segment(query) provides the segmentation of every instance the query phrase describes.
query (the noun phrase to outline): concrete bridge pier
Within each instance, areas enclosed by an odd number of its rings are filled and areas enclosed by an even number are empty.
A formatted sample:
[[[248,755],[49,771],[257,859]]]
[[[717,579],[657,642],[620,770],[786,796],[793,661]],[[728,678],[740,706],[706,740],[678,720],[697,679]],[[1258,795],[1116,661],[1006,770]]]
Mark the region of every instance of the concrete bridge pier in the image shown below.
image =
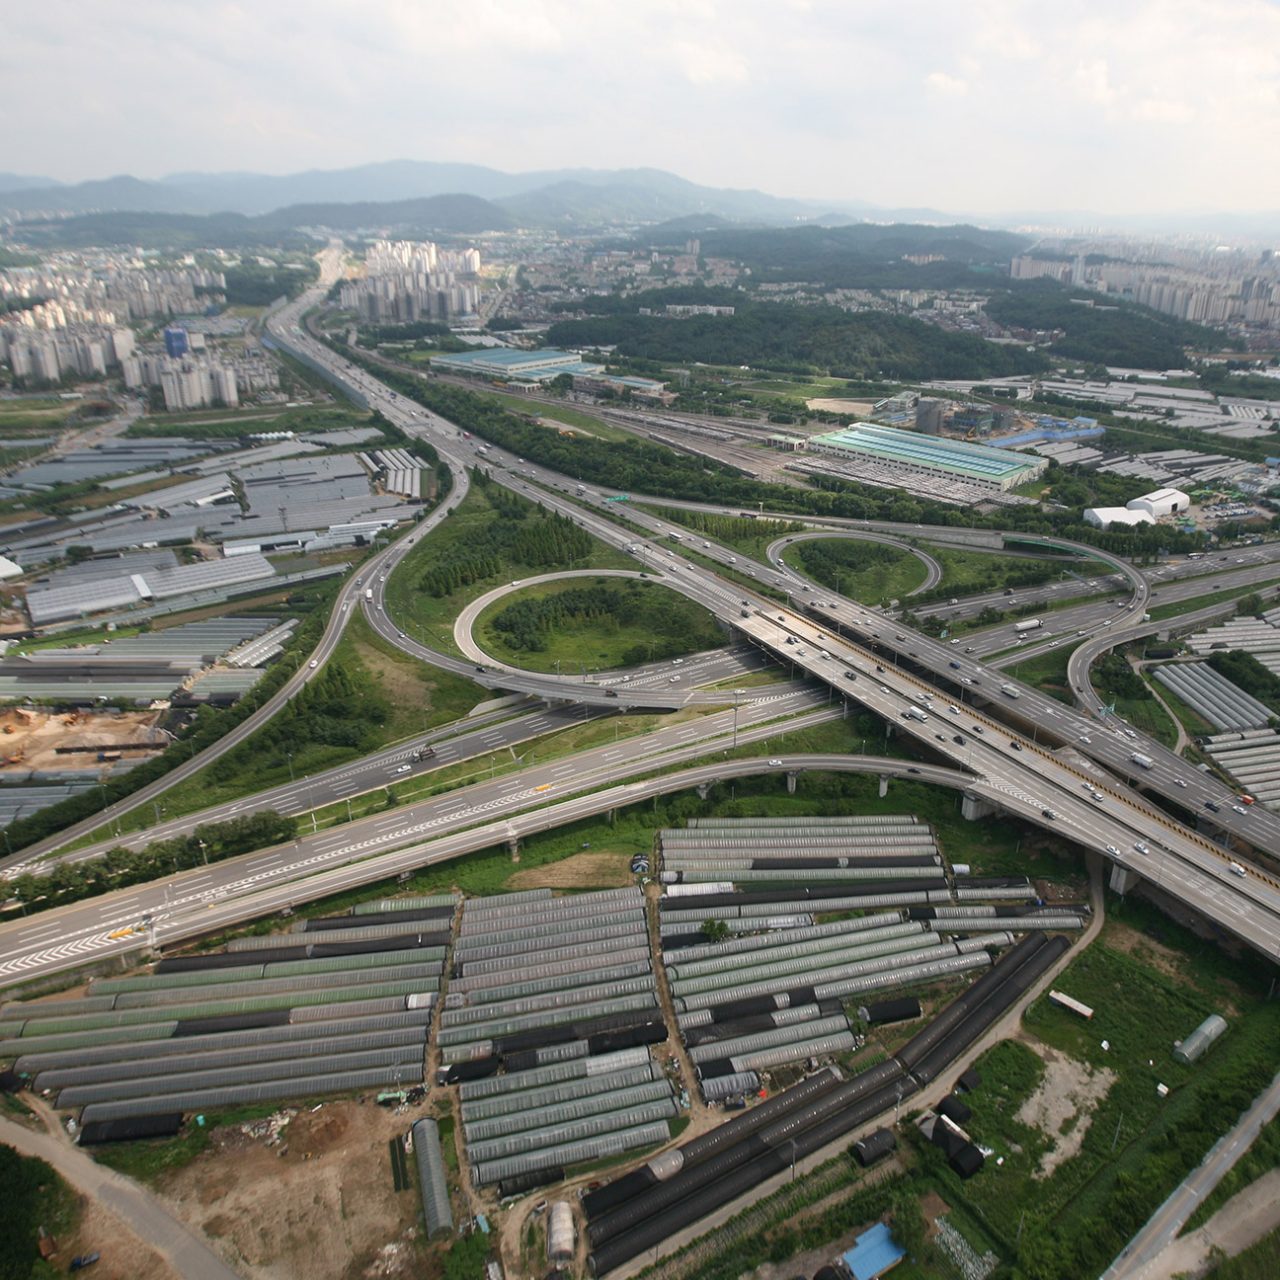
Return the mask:
[[[710,789],[711,784],[707,782],[703,782],[696,785],[696,791],[700,799],[706,800]]]
[[[788,771],[786,775],[788,794],[794,794],[796,790],[796,786],[798,774],[794,771]]]
[[[963,794],[962,809],[962,817],[969,821],[978,821],[996,812],[996,806],[991,802],[971,792],[967,792]]]
[[[889,785],[889,775],[885,774],[879,775],[878,790],[879,797],[883,798],[887,796]]]
[[[507,840],[507,846],[513,863],[518,863],[520,860],[520,841],[518,837],[513,837]]]
[[[1117,863],[1112,863],[1108,885],[1114,892],[1124,895],[1138,883],[1139,878],[1137,874]]]

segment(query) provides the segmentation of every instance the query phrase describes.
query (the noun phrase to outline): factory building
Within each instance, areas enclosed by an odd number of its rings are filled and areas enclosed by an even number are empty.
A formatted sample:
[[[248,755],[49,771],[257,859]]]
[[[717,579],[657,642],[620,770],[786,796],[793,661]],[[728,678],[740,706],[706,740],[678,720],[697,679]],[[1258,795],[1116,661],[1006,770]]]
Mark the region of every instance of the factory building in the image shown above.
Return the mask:
[[[503,347],[481,349],[473,351],[432,357],[432,369],[506,381],[544,382],[561,375],[593,375],[603,372],[603,366],[586,363],[576,354],[548,348],[536,351],[526,351]]]
[[[1047,466],[1047,460],[997,448],[928,436],[870,423],[855,423],[838,430],[811,438],[809,451],[845,459],[885,463],[901,469],[945,479],[951,479],[994,491],[1005,491],[1039,478]]]
[[[1181,491],[1169,488],[1162,488],[1129,501],[1124,508],[1089,508],[1084,510],[1083,517],[1085,522],[1099,528],[1114,526],[1134,527],[1138,525],[1154,523],[1159,518],[1186,512],[1190,505],[1190,497]]]

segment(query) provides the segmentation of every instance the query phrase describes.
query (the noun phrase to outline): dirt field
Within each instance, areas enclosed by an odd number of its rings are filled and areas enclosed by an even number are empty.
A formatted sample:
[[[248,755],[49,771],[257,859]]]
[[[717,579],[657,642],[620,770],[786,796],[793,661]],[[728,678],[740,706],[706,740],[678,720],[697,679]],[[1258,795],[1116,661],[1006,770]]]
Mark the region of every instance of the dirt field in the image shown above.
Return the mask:
[[[418,1225],[421,1209],[416,1189],[395,1193],[388,1151],[388,1140],[403,1133],[425,1111],[416,1108],[400,1115],[369,1102],[348,1100],[324,1104],[318,1111],[298,1110],[274,1139],[269,1131],[257,1136],[233,1126],[215,1133],[211,1150],[161,1183],[160,1191],[184,1220],[207,1234],[238,1270],[259,1280],[292,1280],[303,1275],[318,1280],[357,1280],[364,1277],[407,1277],[425,1274]]]
[[[110,749],[125,744],[146,744],[157,752],[164,750],[169,740],[157,727],[158,712],[82,713],[51,714],[43,709],[6,708],[0,712],[0,774],[52,769],[64,770],[79,769],[96,773],[102,767],[97,758],[97,749]],[[150,759],[153,751],[129,751],[129,758]],[[97,748],[60,755],[56,748],[74,747]]]
[[[816,412],[846,413],[862,416],[868,416],[874,409],[874,402],[842,398],[824,398],[807,399],[806,406],[809,410]]]
[[[592,852],[576,854],[553,863],[516,872],[509,878],[507,886],[511,891],[547,887],[555,889],[603,889],[626,886],[635,880],[629,869],[631,855],[623,853]]]
[[[1060,1165],[1078,1153],[1091,1123],[1093,1112],[1117,1078],[1114,1073],[1105,1069],[1097,1070],[1033,1041],[1023,1041],[1043,1058],[1047,1070],[1038,1088],[1023,1104],[1016,1116],[1020,1122],[1039,1129],[1055,1143],[1054,1148],[1044,1155],[1034,1177],[1047,1178]]]

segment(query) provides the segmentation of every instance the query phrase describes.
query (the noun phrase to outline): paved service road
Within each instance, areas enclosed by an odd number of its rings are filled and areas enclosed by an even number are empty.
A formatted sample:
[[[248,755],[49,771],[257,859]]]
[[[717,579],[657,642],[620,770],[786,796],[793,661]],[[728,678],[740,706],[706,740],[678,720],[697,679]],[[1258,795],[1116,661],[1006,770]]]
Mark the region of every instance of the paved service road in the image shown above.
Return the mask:
[[[241,1280],[240,1275],[218,1256],[203,1238],[172,1215],[160,1201],[137,1183],[96,1162],[78,1148],[50,1134],[33,1131],[9,1119],[0,1116],[0,1141],[27,1156],[37,1157],[52,1166],[75,1189],[119,1217],[137,1235],[152,1246],[184,1280]],[[109,1240],[99,1246],[103,1253],[110,1251]]]
[[[1166,1200],[1103,1275],[1102,1280],[1160,1280],[1164,1272],[1151,1269],[1159,1264],[1159,1256],[1175,1238],[1203,1200],[1249,1148],[1260,1132],[1280,1111],[1280,1074],[1276,1074],[1266,1090],[1258,1096],[1232,1129],[1215,1143],[1200,1164]]]

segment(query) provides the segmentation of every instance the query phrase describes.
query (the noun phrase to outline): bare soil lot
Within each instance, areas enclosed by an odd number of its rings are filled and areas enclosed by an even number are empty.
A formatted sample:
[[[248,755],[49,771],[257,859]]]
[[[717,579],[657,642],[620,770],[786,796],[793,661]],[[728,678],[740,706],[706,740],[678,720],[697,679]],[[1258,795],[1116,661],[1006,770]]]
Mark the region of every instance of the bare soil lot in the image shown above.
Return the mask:
[[[342,1100],[323,1104],[318,1110],[299,1109],[274,1136],[267,1125],[229,1126],[215,1134],[210,1150],[164,1180],[159,1189],[183,1219],[206,1234],[237,1269],[260,1280],[293,1280],[301,1275],[321,1280],[356,1280],[367,1276],[408,1277],[423,1274],[418,1224],[421,1204],[415,1189],[395,1193],[387,1145],[424,1113],[418,1108],[398,1115],[369,1101]]]

